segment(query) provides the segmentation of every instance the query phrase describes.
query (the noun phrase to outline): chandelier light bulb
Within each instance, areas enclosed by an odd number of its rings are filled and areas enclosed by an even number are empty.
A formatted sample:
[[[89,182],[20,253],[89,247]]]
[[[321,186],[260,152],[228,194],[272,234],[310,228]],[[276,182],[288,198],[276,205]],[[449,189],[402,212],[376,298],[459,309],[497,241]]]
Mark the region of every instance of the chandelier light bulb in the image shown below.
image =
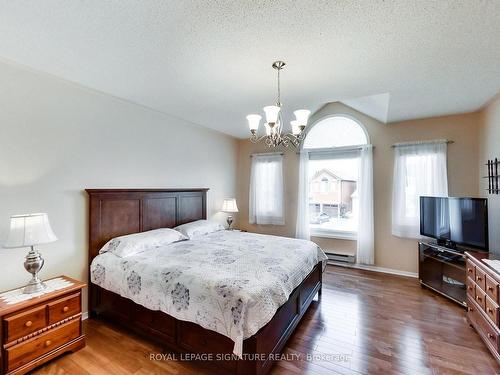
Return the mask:
[[[300,125],[307,125],[308,119],[311,112],[311,111],[303,109],[299,110],[294,111],[294,115],[296,116],[296,122],[297,120]]]
[[[266,135],[269,136],[271,135],[272,131],[271,127],[266,123],[263,125],[265,125]]]
[[[266,115],[266,122],[269,124],[275,124],[277,123],[278,115],[280,111],[280,107],[278,106],[267,106],[263,108],[263,109]]]
[[[262,116],[261,116],[257,114],[251,114],[246,117],[247,118],[250,131],[257,131],[259,127]]]
[[[300,125],[299,121],[295,120],[293,120],[290,122],[292,129],[292,134],[296,136],[298,136],[301,132]]]

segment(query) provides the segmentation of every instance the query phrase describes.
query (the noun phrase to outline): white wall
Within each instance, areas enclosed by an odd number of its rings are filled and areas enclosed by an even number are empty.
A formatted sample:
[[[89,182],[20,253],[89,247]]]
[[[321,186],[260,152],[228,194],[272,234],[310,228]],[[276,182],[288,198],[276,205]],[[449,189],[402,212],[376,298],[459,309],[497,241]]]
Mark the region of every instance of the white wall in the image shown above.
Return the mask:
[[[10,214],[47,212],[59,241],[39,247],[46,261],[41,277],[46,278],[64,274],[83,280],[87,279],[87,198],[84,188],[169,187],[208,187],[208,214],[223,221],[222,214],[217,214],[223,198],[235,196],[237,142],[233,138],[170,116],[36,72],[30,71],[22,67],[0,62],[0,245],[6,241]],[[23,285],[30,277],[22,265],[27,249],[0,249],[0,291]]]
[[[489,234],[490,250],[496,253],[500,253],[500,195],[492,194],[488,194],[486,190],[488,187],[488,179],[482,178],[483,176],[487,176],[487,168],[484,164],[490,159],[500,158],[500,95],[499,95],[485,107],[481,113],[482,117],[482,125],[480,129],[479,136],[480,153],[479,162],[479,176],[481,195],[488,199],[489,225]]]

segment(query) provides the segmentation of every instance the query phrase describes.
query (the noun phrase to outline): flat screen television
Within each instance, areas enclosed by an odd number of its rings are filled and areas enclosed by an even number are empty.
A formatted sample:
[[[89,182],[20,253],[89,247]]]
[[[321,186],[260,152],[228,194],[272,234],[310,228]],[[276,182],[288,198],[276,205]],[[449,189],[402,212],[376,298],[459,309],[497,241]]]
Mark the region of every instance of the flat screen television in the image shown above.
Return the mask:
[[[454,248],[458,245],[475,248],[488,251],[488,216],[487,199],[479,198],[428,197],[420,197],[420,231],[421,235],[437,239],[438,244],[445,246]]]

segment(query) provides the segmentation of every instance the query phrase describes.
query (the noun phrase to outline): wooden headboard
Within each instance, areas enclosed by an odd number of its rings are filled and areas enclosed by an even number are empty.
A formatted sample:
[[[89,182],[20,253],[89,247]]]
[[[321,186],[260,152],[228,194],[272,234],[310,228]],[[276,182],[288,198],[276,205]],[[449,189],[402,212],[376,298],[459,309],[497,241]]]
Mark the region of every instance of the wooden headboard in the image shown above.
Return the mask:
[[[85,189],[90,198],[89,229],[89,265],[98,253],[101,247],[110,239],[117,236],[161,228],[171,228],[192,221],[200,219],[206,219],[206,199],[207,187],[197,189]]]

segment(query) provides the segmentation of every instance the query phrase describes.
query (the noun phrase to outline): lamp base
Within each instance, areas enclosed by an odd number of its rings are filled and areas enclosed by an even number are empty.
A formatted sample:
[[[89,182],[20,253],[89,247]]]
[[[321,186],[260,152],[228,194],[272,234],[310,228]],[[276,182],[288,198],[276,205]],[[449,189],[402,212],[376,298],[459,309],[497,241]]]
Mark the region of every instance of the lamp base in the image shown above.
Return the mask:
[[[31,245],[31,249],[27,255],[25,259],[24,266],[27,271],[32,274],[32,278],[29,282],[25,287],[23,291],[24,294],[30,294],[39,292],[44,291],[46,287],[44,283],[38,278],[38,273],[42,268],[44,264],[44,260],[38,252]]]
[[[228,226],[228,230],[232,230],[231,227],[231,225],[233,222],[234,221],[232,216],[228,216],[227,219]]]
[[[41,280],[37,278],[34,278],[24,287],[23,292],[25,294],[31,294],[40,292],[45,290],[46,286]]]

